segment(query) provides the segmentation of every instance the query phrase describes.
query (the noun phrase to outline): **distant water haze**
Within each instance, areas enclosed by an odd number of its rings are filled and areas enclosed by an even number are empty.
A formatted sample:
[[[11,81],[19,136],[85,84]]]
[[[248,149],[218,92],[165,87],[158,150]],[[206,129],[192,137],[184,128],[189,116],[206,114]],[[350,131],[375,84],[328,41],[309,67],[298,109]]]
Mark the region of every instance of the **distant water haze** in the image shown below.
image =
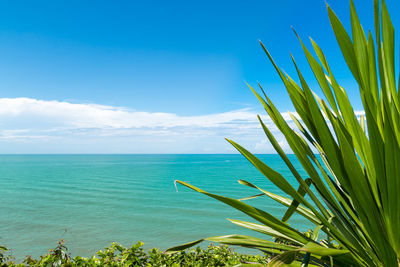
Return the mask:
[[[130,246],[139,240],[144,242],[146,249],[156,247],[163,249],[204,237],[237,233],[258,236],[262,236],[229,223],[226,218],[254,221],[232,208],[182,186],[178,186],[178,193],[174,186],[174,180],[178,179],[189,182],[207,191],[236,198],[240,198],[257,194],[257,191],[237,183],[237,179],[245,179],[269,191],[281,194],[276,188],[240,155],[194,155],[0,155],[0,164],[0,244],[11,249],[11,253],[20,261],[27,255],[37,257],[55,247],[58,240],[65,239],[70,252],[74,255],[88,256],[115,241]],[[275,202],[265,197],[246,201],[277,216],[282,216],[285,209]],[[289,171],[277,155],[258,155],[269,165],[294,182]],[[296,229],[305,230],[312,227],[303,218],[296,216],[290,222]],[[300,167],[299,163],[292,157],[295,166]]]

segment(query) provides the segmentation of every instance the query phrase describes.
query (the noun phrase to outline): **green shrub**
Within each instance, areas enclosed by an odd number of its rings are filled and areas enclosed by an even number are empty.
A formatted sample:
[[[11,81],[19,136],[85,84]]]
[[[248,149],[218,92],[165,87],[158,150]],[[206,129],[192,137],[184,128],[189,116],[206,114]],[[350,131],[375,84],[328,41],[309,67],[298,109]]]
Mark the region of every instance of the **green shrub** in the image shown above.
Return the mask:
[[[65,247],[63,239],[54,250],[50,250],[49,254],[42,256],[38,259],[34,259],[29,256],[20,264],[14,263],[11,259],[5,257],[6,252],[5,248],[0,247],[0,266],[4,267],[8,266],[12,267],[17,266],[40,266],[47,267],[66,266],[64,267],[75,266],[89,267],[96,266],[172,266],[176,267],[183,266],[194,266],[198,267],[205,266],[234,266],[239,264],[252,263],[265,264],[267,261],[267,257],[256,255],[248,255],[240,254],[225,246],[215,246],[211,244],[205,249],[197,248],[177,253],[169,254],[154,248],[147,253],[143,249],[143,243],[139,242],[131,247],[126,248],[119,244],[113,243],[103,251],[101,250],[91,257],[87,258],[79,256],[71,257],[66,246]]]
[[[4,267],[7,266],[12,263],[12,258],[11,256],[7,256],[8,249],[6,247],[2,246],[0,246],[0,267]]]
[[[269,213],[246,204],[242,201],[209,193],[182,181],[177,182],[236,208],[254,219],[257,223],[229,220],[238,225],[285,241],[278,244],[267,240],[239,235],[211,237],[204,239],[212,242],[249,247],[280,254],[271,261],[270,266],[292,263],[321,266],[400,266],[400,96],[395,71],[394,28],[384,1],[374,0],[375,31],[365,34],[355,10],[354,4],[350,0],[351,36],[328,5],[328,13],[332,28],[343,56],[358,86],[365,114],[359,118],[355,113],[345,90],[334,76],[321,48],[311,39],[315,57],[298,36],[300,43],[317,82],[324,95],[324,99],[313,93],[292,56],[299,83],[278,67],[262,43],[262,47],[278,73],[298,114],[290,114],[298,129],[292,129],[261,87],[262,95],[250,87],[264,107],[270,118],[285,138],[307,176],[303,178],[293,165],[269,129],[259,117],[261,125],[267,137],[288,167],[298,183],[298,190],[281,175],[237,143],[227,140],[256,167],[271,182],[291,198],[279,196],[243,180],[238,182],[259,191],[259,195],[265,195],[288,207],[287,213],[280,220]],[[310,236],[300,232],[288,224],[288,220],[295,211],[315,225],[315,229]],[[169,249],[175,251],[192,246],[204,240],[203,239]],[[324,241],[318,238],[318,232],[324,232],[328,238]],[[313,152],[318,150],[320,159]]]

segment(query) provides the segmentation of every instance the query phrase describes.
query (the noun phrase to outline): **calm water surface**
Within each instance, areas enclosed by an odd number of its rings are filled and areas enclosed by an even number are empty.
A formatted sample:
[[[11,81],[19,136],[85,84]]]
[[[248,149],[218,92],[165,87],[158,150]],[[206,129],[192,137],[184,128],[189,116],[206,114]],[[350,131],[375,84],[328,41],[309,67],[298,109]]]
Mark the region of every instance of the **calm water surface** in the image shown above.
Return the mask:
[[[245,179],[258,185],[269,191],[282,194],[240,155],[0,155],[0,245],[4,245],[11,249],[12,254],[20,261],[27,254],[37,257],[55,246],[58,240],[65,239],[72,255],[88,256],[115,241],[127,246],[134,244],[138,240],[144,241],[146,248],[157,247],[163,249],[182,243],[209,236],[238,233],[243,234],[254,234],[249,230],[243,229],[228,222],[226,218],[251,220],[233,209],[205,196],[180,186],[177,193],[173,181],[177,179],[187,181],[207,191],[237,198],[253,195],[256,191],[237,183],[237,179]],[[278,216],[282,216],[285,210],[272,200],[263,197],[247,202]],[[266,163],[289,178],[291,174],[277,155],[259,155]],[[310,225],[302,218],[296,217],[289,222],[302,230],[307,230]],[[296,160],[295,166],[300,166]]]

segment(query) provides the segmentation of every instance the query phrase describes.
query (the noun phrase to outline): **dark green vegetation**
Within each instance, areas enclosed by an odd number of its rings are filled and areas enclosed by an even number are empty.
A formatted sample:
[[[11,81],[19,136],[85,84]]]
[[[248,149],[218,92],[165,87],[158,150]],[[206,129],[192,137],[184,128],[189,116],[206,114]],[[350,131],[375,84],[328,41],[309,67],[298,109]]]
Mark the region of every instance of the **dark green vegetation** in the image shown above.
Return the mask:
[[[298,114],[291,115],[296,127],[292,129],[261,87],[262,95],[250,87],[278,129],[284,136],[308,176],[302,177],[294,167],[268,127],[259,119],[266,136],[298,182],[298,189],[289,183],[284,177],[234,141],[227,140],[256,167],[270,181],[289,197],[280,196],[263,190],[262,187],[239,179],[239,183],[258,191],[254,197],[265,195],[288,207],[286,214],[279,220],[266,211],[262,211],[239,200],[213,194],[181,181],[176,182],[234,207],[254,219],[259,223],[230,220],[234,224],[277,238],[284,242],[280,244],[271,241],[241,235],[221,236],[202,239],[169,250],[176,251],[192,246],[204,240],[259,249],[268,252],[281,253],[272,260],[271,266],[294,263],[313,266],[324,266],[323,259],[329,257],[328,266],[399,266],[400,251],[400,96],[395,71],[394,28],[384,1],[374,0],[374,16],[375,30],[365,33],[360,23],[352,0],[350,4],[351,30],[350,35],[330,7],[327,8],[332,28],[343,56],[358,85],[365,114],[357,117],[345,90],[336,79],[321,48],[311,38],[312,53],[299,37],[300,44],[324,97],[320,97],[312,91],[303,76],[293,57],[293,63],[298,76],[296,81],[278,67],[265,47],[261,45],[280,77]],[[305,235],[290,225],[289,220],[294,211],[316,225],[312,235]],[[319,239],[319,232],[325,232],[326,240]],[[321,160],[314,155],[315,150],[321,155]]]
[[[243,265],[247,263],[253,266],[257,264],[263,265],[267,262],[267,258],[257,255],[243,255],[236,252],[226,246],[217,246],[209,245],[207,249],[202,249],[198,247],[189,251],[184,251],[172,254],[168,254],[154,248],[146,253],[142,247],[143,243],[139,242],[131,247],[126,248],[116,243],[112,243],[111,246],[99,251],[93,257],[87,258],[78,256],[73,258],[69,255],[68,251],[62,240],[55,249],[50,250],[49,254],[40,257],[40,259],[34,259],[28,256],[23,263],[17,264],[13,262],[11,258],[6,256],[7,252],[4,247],[0,247],[0,267],[13,266],[47,266],[51,267],[58,266],[177,266],[228,266]]]

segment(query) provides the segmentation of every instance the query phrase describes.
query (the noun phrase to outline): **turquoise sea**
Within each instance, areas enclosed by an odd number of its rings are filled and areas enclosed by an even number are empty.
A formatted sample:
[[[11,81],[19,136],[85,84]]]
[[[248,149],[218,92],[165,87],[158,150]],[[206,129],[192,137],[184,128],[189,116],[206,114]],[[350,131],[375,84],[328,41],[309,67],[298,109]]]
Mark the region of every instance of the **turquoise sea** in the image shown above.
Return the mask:
[[[55,247],[58,240],[65,239],[70,252],[74,255],[88,256],[115,241],[127,246],[134,244],[139,240],[145,243],[145,248],[157,247],[163,249],[204,237],[237,233],[244,234],[254,234],[249,230],[243,229],[230,223],[226,218],[251,220],[233,209],[205,196],[179,185],[177,193],[174,184],[175,179],[187,181],[207,191],[232,197],[241,198],[257,194],[257,191],[237,183],[237,179],[245,179],[275,193],[281,193],[244,158],[240,155],[0,155],[0,244],[10,248],[12,254],[20,261],[27,255],[38,256]],[[261,197],[247,202],[278,216],[282,216],[285,210],[278,204],[266,197]],[[286,176],[291,177],[289,171],[277,155],[259,155],[266,163]],[[295,217],[289,222],[300,230],[307,230],[310,225],[301,218]],[[292,157],[296,167],[300,164]]]

